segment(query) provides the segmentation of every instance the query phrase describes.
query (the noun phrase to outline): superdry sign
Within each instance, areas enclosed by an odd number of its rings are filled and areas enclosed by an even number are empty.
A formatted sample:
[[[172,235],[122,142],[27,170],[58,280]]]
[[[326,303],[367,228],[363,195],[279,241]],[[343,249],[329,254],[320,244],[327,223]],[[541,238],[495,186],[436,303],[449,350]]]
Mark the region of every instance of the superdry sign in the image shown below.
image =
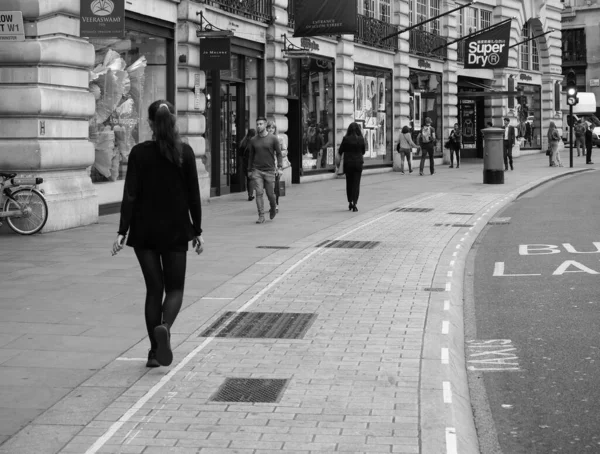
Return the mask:
[[[120,38],[124,36],[125,30],[125,0],[80,0],[80,9],[81,13],[80,20],[80,37],[86,37],[115,38]]]
[[[295,20],[294,37],[302,37],[343,34],[355,34],[356,30],[357,12],[357,2],[345,0],[295,0],[295,9],[294,7]]]
[[[508,66],[508,57],[511,23],[510,20],[504,24],[484,32],[466,40],[466,55],[464,65],[465,68],[502,68]]]

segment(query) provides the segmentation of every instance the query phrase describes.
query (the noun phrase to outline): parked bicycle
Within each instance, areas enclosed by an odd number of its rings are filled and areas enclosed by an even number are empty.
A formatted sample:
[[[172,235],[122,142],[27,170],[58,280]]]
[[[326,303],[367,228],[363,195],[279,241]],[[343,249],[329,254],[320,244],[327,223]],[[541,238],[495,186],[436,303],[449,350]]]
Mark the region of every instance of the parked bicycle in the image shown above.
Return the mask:
[[[37,185],[43,183],[43,178],[16,178],[17,174],[0,172],[0,207],[4,207],[0,214],[0,220],[5,219],[12,230],[19,234],[26,235],[31,235],[40,231],[46,223],[48,216],[48,209],[46,200],[41,190],[37,189]]]

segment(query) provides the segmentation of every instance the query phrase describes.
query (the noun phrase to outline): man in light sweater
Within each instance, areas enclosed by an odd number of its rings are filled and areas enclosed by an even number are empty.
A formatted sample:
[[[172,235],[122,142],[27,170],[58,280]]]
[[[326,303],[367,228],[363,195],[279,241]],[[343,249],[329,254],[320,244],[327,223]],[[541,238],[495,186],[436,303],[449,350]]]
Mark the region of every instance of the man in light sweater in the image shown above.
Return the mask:
[[[255,223],[260,224],[265,223],[263,193],[266,191],[270,206],[270,219],[272,220],[276,215],[276,199],[274,191],[275,177],[276,172],[282,171],[282,154],[278,138],[266,131],[267,121],[265,117],[258,117],[256,122],[257,126],[257,135],[250,141],[249,150],[249,157],[248,168],[253,181],[256,194],[256,200],[259,218]],[[277,162],[277,168],[275,168],[275,159]]]

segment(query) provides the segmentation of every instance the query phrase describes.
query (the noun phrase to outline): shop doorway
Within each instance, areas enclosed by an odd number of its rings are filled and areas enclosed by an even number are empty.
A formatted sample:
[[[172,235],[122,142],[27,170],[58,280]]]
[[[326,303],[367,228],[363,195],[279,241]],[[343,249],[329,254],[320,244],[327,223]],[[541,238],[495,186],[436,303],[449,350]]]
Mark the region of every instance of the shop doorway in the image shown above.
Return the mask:
[[[287,115],[288,121],[288,158],[291,164],[292,172],[292,183],[296,184],[300,183],[300,171],[302,164],[301,149],[302,151],[302,143],[300,117],[300,104],[298,98],[288,98],[288,111]]]

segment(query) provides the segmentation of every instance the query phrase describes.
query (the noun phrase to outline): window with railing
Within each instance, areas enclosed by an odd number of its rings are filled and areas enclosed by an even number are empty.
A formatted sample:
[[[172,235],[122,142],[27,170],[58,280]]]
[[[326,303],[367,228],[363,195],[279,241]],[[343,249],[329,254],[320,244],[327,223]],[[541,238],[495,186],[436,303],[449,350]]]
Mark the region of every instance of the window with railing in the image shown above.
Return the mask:
[[[380,8],[380,17],[383,22],[391,23],[391,0],[380,0],[379,6]]]
[[[365,16],[373,18],[376,14],[375,5],[375,0],[363,0],[363,13]]]
[[[480,25],[481,29],[487,28],[487,27],[491,26],[491,11],[482,9],[481,11],[480,9]]]
[[[563,66],[583,65],[587,65],[586,46],[586,40],[585,29],[581,28],[582,29],[562,29],[562,56]]]
[[[440,0],[409,0],[409,25],[413,25],[424,21],[440,14]],[[440,28],[440,21],[438,19],[422,25],[419,29],[430,32],[435,34],[439,34]]]
[[[248,1],[230,0],[203,0],[203,3],[208,5],[217,7],[222,10],[239,16],[265,23],[268,23],[272,17],[272,0],[252,0]]]
[[[480,30],[482,30],[492,25],[492,12],[489,10],[471,7],[467,7],[458,11],[458,37],[463,37]],[[457,59],[460,63],[464,61],[465,49],[465,41],[463,39],[457,43]]]
[[[520,54],[521,70],[530,70],[530,41],[520,45]],[[525,23],[522,29],[521,36],[521,40],[527,40],[530,36],[530,28],[528,23]]]
[[[429,0],[430,4],[430,13],[429,18],[434,17],[440,15],[440,0]],[[440,20],[436,19],[430,23],[430,31],[435,34],[439,35],[440,27]]]
[[[381,38],[393,34],[397,32],[397,27],[387,22],[361,14],[357,14],[357,24],[355,36],[355,42],[367,45],[372,47],[376,47],[391,50],[398,50],[398,42],[397,35],[384,41],[381,41]]]

